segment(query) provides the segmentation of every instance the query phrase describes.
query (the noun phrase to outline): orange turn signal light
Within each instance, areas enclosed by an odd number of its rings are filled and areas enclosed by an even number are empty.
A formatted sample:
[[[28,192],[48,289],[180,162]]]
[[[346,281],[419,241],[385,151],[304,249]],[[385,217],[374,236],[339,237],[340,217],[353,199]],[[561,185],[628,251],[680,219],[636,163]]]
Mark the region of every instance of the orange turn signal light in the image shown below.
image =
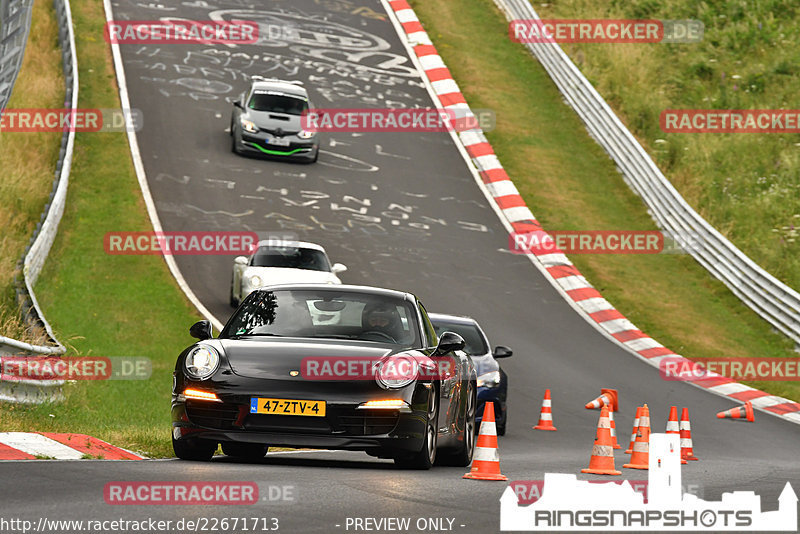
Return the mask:
[[[403,399],[387,399],[383,400],[372,400],[359,405],[358,409],[385,409],[410,410],[408,404]]]
[[[196,389],[190,388],[184,389],[184,395],[187,399],[191,398],[191,399],[211,401],[222,402],[215,393],[207,391]]]

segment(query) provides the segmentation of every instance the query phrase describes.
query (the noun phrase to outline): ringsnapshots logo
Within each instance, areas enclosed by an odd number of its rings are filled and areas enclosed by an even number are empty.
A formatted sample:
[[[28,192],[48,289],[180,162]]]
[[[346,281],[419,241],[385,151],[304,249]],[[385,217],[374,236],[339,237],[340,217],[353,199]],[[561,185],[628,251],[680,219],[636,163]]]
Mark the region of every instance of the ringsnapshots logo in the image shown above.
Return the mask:
[[[800,109],[753,109],[749,110],[737,109],[668,109],[661,112],[659,121],[662,131],[669,133],[800,133]]]
[[[259,242],[257,233],[253,232],[213,231],[164,232],[146,231],[144,232],[109,232],[105,234],[103,244],[106,253],[110,255],[148,255],[152,254],[175,255],[250,255]]]
[[[447,108],[441,109],[429,108],[320,108],[306,111],[301,118],[301,127],[305,130],[315,132],[339,132],[362,133],[389,132],[461,132],[479,129],[485,131],[492,131],[496,124],[494,111],[484,109],[472,110]]]
[[[39,132],[97,132],[101,133],[114,132],[137,132],[143,127],[143,116],[141,111],[137,109],[104,108],[100,109],[74,109],[30,108],[10,109],[6,108],[0,114],[0,132],[20,132],[24,133]]]
[[[509,485],[500,497],[500,531],[639,531],[695,531],[708,532],[731,531],[797,531],[797,497],[790,483],[786,482],[777,500],[777,511],[768,502],[762,506],[762,498],[753,491],[723,492],[720,501],[707,500],[689,492],[682,485],[680,435],[653,433],[650,437],[647,464],[647,501],[630,480],[615,482],[578,480],[575,474],[545,472],[543,486],[536,486],[536,500],[530,499],[531,487],[525,484]]]
[[[510,21],[508,29],[511,40],[518,43],[536,44],[547,43],[690,43],[702,41],[704,33],[704,24],[698,20],[615,19],[517,19]]]
[[[166,20],[136,21],[110,21],[106,23],[104,30],[104,39],[111,44],[188,44],[192,43],[207,44],[254,44],[258,42],[259,34],[259,25],[252,21],[226,21],[167,19]]]

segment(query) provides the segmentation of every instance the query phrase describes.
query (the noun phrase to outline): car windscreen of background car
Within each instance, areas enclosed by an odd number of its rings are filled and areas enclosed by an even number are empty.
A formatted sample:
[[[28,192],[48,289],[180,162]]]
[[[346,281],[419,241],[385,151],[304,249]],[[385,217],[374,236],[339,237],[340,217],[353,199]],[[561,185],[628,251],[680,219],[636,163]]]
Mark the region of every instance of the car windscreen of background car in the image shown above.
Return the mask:
[[[483,337],[475,326],[471,324],[454,323],[437,321],[432,321],[437,334],[440,338],[444,332],[450,331],[460,335],[465,341],[465,346],[464,351],[469,355],[482,355],[488,353],[488,348],[485,343]]]
[[[260,248],[256,252],[251,261],[250,265],[258,267],[270,267],[304,269],[309,270],[330,272],[331,268],[328,260],[325,254],[321,251],[313,249],[303,248],[288,248],[284,249],[276,248]]]
[[[347,339],[390,344],[416,348],[420,347],[418,327],[413,307],[407,301],[369,293],[321,290],[256,290],[248,296],[220,334],[221,338],[237,336],[270,336]]]
[[[248,107],[256,111],[260,111],[289,114],[292,115],[300,115],[309,108],[307,101],[300,98],[277,94],[255,92],[251,98]]]

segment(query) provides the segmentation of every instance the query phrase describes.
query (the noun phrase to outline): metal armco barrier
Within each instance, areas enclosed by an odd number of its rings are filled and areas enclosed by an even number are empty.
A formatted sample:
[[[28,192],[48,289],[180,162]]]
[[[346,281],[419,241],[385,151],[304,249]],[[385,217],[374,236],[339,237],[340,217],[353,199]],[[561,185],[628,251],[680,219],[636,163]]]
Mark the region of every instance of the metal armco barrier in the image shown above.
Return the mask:
[[[53,345],[47,346],[33,345],[0,336],[0,355],[31,356],[64,354],[67,350],[55,337],[38,304],[33,289],[55,238],[64,209],[71,167],[75,135],[75,131],[64,131],[50,197],[22,259],[22,280],[15,278],[17,297],[25,316],[26,323],[37,325],[46,331]],[[61,44],[65,79],[65,107],[76,110],[78,101],[78,77],[75,44],[69,0],[53,0],[59,29],[59,40]],[[62,398],[61,388],[63,381],[28,380],[0,375],[0,400],[31,403],[58,400]]]
[[[15,82],[19,72],[29,31],[32,12],[33,0],[0,0],[0,111],[5,109]]]
[[[658,168],[654,162],[597,91],[556,43],[525,44],[544,67],[566,100],[584,122],[591,136],[603,147],[619,168],[628,184],[644,201],[655,221],[667,235],[676,239],[689,235],[697,236],[685,251],[722,282],[739,298],[765,320],[800,346],[800,294],[768,273],[744,254],[700,216],[681,196]],[[509,19],[540,19],[527,0],[493,0]]]

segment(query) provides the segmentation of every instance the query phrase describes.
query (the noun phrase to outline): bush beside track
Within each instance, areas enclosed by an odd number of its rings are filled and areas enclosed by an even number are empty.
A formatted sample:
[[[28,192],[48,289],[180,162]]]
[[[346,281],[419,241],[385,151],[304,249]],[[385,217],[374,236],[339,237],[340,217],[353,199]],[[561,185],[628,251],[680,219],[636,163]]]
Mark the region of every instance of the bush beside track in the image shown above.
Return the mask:
[[[588,135],[582,123],[565,103],[543,69],[522,46],[512,43],[508,37],[506,20],[490,0],[466,0],[457,6],[443,0],[413,1],[411,3],[472,107],[493,109],[497,115],[497,129],[486,135],[512,179],[541,224],[548,230],[608,229],[657,230],[639,198],[626,185],[606,154]],[[790,341],[772,332],[769,326],[688,256],[660,255],[617,256],[609,255],[570,255],[570,259],[604,296],[644,331],[673,350],[689,357],[728,356],[794,356]],[[752,386],[787,398],[800,398],[800,384],[787,382],[748,382]]]
[[[172,456],[169,434],[169,407],[172,371],[177,353],[193,341],[188,334],[188,326],[200,318],[182,294],[160,256],[108,256],[103,250],[103,235],[109,231],[137,231],[151,228],[133,169],[125,133],[78,133],[67,205],[56,240],[37,286],[37,296],[57,335],[70,349],[68,355],[117,356],[142,356],[150,358],[154,366],[151,379],[142,381],[80,382],[65,386],[65,403],[34,406],[5,405],[0,413],[0,427],[5,431],[82,432],[149,456]],[[101,36],[105,22],[102,4],[89,0],[71,0],[79,66],[81,108],[111,108],[120,107],[109,48]]]

